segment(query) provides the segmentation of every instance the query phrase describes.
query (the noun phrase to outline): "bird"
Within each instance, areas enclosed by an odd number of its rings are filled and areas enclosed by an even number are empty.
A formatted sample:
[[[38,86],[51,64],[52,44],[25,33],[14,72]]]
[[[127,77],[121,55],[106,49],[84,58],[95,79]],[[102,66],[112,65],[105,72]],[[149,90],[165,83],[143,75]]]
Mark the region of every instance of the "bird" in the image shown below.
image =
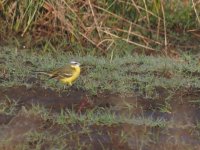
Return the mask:
[[[56,79],[61,82],[70,86],[72,86],[73,83],[80,75],[81,70],[80,63],[75,61],[70,61],[70,63],[64,66],[48,72],[46,71],[35,71],[35,73],[45,74],[45,75],[49,76],[50,79]]]

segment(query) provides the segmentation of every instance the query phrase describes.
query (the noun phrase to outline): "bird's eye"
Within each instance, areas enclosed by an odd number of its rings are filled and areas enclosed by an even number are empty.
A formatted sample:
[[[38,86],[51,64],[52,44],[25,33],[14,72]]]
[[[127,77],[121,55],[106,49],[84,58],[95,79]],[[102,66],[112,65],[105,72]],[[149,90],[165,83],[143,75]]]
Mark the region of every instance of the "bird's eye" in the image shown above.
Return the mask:
[[[79,67],[80,63],[73,61],[69,62],[73,65],[78,65]]]

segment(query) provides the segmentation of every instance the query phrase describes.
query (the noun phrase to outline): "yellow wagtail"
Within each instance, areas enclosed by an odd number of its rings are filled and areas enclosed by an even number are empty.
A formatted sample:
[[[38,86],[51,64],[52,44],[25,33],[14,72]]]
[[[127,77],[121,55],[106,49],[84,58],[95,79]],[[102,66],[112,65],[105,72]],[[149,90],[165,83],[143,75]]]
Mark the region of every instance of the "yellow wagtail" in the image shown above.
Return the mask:
[[[80,67],[80,63],[75,61],[71,61],[70,64],[67,65],[54,70],[49,72],[43,71],[35,71],[38,73],[44,74],[50,76],[48,77],[56,79],[65,84],[67,84],[71,86],[74,81],[79,77],[81,69]]]

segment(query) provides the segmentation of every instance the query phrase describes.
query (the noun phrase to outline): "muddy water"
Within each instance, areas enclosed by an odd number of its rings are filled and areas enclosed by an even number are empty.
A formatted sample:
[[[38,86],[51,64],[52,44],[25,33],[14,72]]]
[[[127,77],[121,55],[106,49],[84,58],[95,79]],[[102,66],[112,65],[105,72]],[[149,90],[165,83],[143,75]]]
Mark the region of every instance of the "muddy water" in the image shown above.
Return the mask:
[[[64,108],[73,109],[78,109],[82,101],[87,93],[82,91],[72,90],[69,95],[69,92],[58,93],[50,89],[43,89],[39,87],[35,87],[27,89],[24,85],[20,87],[14,87],[6,89],[0,88],[0,102],[2,102],[9,98],[10,100],[14,99],[18,101],[16,107],[16,114],[9,115],[7,114],[0,114],[0,134],[1,148],[6,149],[13,149],[17,143],[25,143],[34,149],[38,141],[29,141],[25,135],[30,132],[48,132],[48,136],[52,137],[56,136],[60,137],[60,133],[64,133],[59,140],[67,145],[65,148],[71,147],[72,150],[77,145],[76,140],[83,144],[82,149],[109,149],[145,149],[182,149],[200,149],[200,145],[198,121],[200,120],[200,111],[198,101],[200,94],[199,90],[187,91],[179,91],[173,96],[171,101],[169,101],[170,107],[169,111],[165,112],[160,110],[161,106],[165,104],[164,99],[167,95],[166,93],[160,92],[160,99],[146,99],[136,94],[128,97],[124,97],[117,95],[102,94],[96,97],[90,97],[91,105],[84,107],[82,111],[96,107],[108,108],[117,115],[126,114],[131,114],[134,118],[141,117],[146,118],[150,117],[153,119],[162,119],[171,122],[167,127],[151,126],[144,124],[126,124],[128,123],[114,124],[109,126],[103,125],[91,125],[87,127],[89,134],[85,134],[82,127],[78,124],[68,125],[65,129],[64,127],[53,123],[52,120],[45,121],[37,116],[25,116],[20,113],[23,107],[29,108],[34,104],[39,104],[49,109],[53,112],[60,112],[60,110]],[[48,149],[58,144],[45,138],[41,144],[43,149]],[[12,139],[10,143],[5,145],[5,140]],[[8,100],[8,105],[11,105]]]

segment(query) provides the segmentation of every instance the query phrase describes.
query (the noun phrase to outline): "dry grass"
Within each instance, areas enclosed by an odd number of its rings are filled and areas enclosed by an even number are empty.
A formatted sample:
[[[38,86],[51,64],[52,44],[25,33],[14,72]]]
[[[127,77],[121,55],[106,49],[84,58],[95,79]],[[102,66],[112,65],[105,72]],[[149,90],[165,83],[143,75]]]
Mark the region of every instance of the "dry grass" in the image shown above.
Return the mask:
[[[65,51],[70,50],[77,46],[87,48],[97,48],[101,54],[106,54],[111,51],[119,39],[126,42],[127,44],[135,46],[142,50],[146,50],[150,53],[154,53],[157,49],[161,50],[164,54],[168,55],[172,54],[168,47],[170,47],[170,40],[177,40],[177,36],[170,34],[170,30],[178,28],[181,32],[193,29],[193,31],[198,27],[197,23],[199,23],[198,11],[199,9],[198,2],[188,0],[182,1],[170,1],[170,3],[163,1],[158,1],[154,0],[148,1],[119,0],[115,1],[111,0],[107,1],[102,0],[100,1],[90,1],[92,0],[80,1],[75,0],[68,2],[64,0],[59,0],[55,1],[51,0],[44,0],[34,1],[30,0],[26,1],[25,0],[19,1],[6,1],[4,0],[0,2],[0,10],[5,20],[4,22],[5,26],[3,30],[6,36],[8,30],[21,35],[27,46],[40,45],[46,47],[54,47],[54,49],[64,48]]]

